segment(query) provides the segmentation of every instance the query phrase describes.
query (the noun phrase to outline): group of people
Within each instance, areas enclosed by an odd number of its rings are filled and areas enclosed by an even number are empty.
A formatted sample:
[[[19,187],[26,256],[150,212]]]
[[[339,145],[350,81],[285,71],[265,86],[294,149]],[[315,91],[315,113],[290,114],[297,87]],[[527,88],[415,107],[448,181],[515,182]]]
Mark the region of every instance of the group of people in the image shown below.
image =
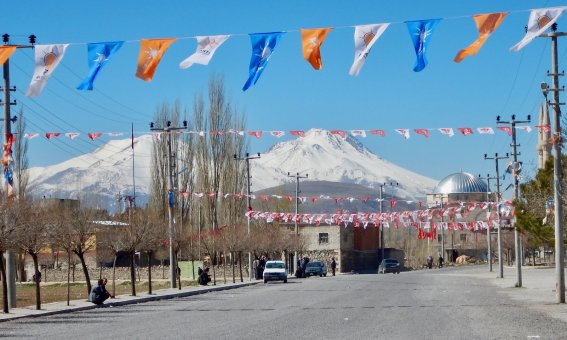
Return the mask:
[[[108,282],[106,278],[101,278],[94,287],[92,287],[89,297],[89,301],[90,301],[98,306],[102,306],[104,302],[105,301],[109,298],[114,298],[114,296],[107,291],[106,286],[107,282]]]
[[[426,260],[426,262],[428,269],[432,269],[433,265],[433,257],[430,255],[429,255]],[[440,255],[438,259],[438,268],[442,268],[444,263],[444,258]]]

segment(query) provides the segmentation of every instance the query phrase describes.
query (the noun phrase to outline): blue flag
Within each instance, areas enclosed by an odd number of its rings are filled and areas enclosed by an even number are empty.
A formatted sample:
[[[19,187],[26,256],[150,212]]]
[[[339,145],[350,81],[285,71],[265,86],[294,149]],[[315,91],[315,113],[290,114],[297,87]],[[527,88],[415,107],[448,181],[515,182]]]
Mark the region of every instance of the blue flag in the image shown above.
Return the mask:
[[[76,89],[83,90],[93,90],[93,83],[98,74],[103,67],[108,61],[112,55],[118,51],[122,46],[124,42],[121,41],[117,42],[113,42],[91,43],[88,44],[88,62],[90,71],[87,77]]]
[[[416,62],[413,69],[416,72],[423,70],[428,63],[425,55],[430,39],[430,37],[441,19],[429,19],[431,20],[408,21],[406,24],[411,38],[413,42],[417,58]]]
[[[252,54],[249,69],[249,77],[242,90],[246,91],[249,87],[257,82],[268,62],[280,38],[286,32],[274,32],[272,33],[262,33],[250,34],[250,37],[252,45]]]

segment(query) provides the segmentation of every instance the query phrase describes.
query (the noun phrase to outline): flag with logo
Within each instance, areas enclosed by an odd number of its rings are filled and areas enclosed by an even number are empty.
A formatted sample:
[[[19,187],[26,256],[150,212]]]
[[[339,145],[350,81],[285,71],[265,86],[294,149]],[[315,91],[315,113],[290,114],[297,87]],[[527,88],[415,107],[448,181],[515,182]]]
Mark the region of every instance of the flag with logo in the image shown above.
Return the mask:
[[[387,22],[382,24],[364,25],[356,26],[354,34],[355,52],[354,60],[349,72],[350,76],[357,76],[361,70],[372,47],[377,40],[382,35],[389,25]]]
[[[33,97],[37,97],[41,93],[47,82],[63,58],[66,50],[69,44],[56,44],[54,45],[35,45],[35,67],[32,79],[26,93],[26,96]]]
[[[249,77],[243,87],[243,91],[245,91],[252,85],[256,83],[266,67],[270,58],[274,51],[277,44],[285,32],[274,32],[270,33],[258,33],[250,34],[250,36],[252,47],[252,53],[249,68]]]
[[[526,34],[520,42],[509,49],[512,51],[518,51],[524,47],[536,38],[543,33],[555,23],[562,14],[567,7],[552,7],[554,8],[533,9],[530,14],[528,22]]]
[[[0,65],[3,65],[10,57],[16,50],[18,48],[15,46],[0,46]]]
[[[213,56],[216,51],[231,35],[218,35],[214,36],[196,36],[197,44],[196,52],[184,60],[179,65],[181,69],[185,69],[190,67],[195,63],[203,65],[208,65]]]
[[[426,54],[430,40],[431,40],[431,36],[438,24],[440,23],[441,19],[432,19],[428,20],[409,21],[405,23],[406,25],[413,43],[417,59],[416,60],[413,70],[416,72],[422,71],[426,66],[428,62],[426,58]]]
[[[395,129],[395,131],[396,131],[406,139],[409,139],[410,137],[410,133],[409,129]]]
[[[454,132],[452,128],[438,128],[439,132],[450,137],[454,136]]]
[[[88,43],[87,47],[89,73],[85,80],[77,86],[77,90],[93,90],[93,85],[94,81],[102,69],[107,63],[113,54],[117,52],[122,46],[124,42],[122,41],[115,42]]]
[[[508,13],[503,12],[501,13],[481,14],[473,16],[479,33],[479,37],[472,44],[458,52],[454,59],[455,62],[461,62],[465,57],[469,56],[473,56],[477,54],[480,49],[493,32],[497,29],[504,19]]]
[[[137,70],[135,76],[147,82],[151,81],[158,66],[163,56],[169,47],[176,39],[174,38],[169,38],[165,39],[140,39],[141,45],[138,60]]]
[[[320,48],[328,34],[333,28],[318,28],[314,29],[301,29],[302,43],[302,50],[304,59],[309,62],[314,69],[318,70],[322,70],[322,62],[320,52]]]
[[[416,134],[420,134],[424,136],[425,138],[429,138],[430,136],[429,130],[427,129],[414,129],[414,131]]]
[[[492,127],[478,127],[477,130],[480,134],[494,134]]]

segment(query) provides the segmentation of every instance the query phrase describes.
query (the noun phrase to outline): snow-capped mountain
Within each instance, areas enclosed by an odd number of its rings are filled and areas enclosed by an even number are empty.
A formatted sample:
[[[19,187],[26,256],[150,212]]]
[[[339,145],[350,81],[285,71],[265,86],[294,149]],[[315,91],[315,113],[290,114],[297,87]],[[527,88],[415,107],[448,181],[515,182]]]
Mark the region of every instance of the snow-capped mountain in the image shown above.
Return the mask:
[[[45,167],[35,167],[29,169],[30,179],[28,188],[35,197],[62,198],[80,199],[91,206],[95,205],[106,208],[119,207],[118,202],[119,195],[133,195],[132,139],[112,140],[92,152],[68,160],[61,163]],[[145,135],[134,139],[135,155],[134,153],[135,169],[136,202],[145,203],[149,192],[150,178],[150,164],[152,145],[152,135]]]
[[[302,137],[276,144],[259,159],[250,162],[254,191],[284,184],[295,180],[287,175],[288,171],[292,173],[309,174],[308,180],[354,183],[369,187],[378,188],[379,184],[394,181],[400,183],[395,192],[396,197],[411,199],[423,198],[436,184],[435,180],[414,173],[378,157],[351,136],[342,137],[321,129],[311,129]],[[117,202],[117,195],[133,195],[133,183],[131,138],[120,140],[112,140],[94,151],[52,166],[29,168],[30,178],[29,189],[35,197],[69,198],[78,199],[91,206],[96,205],[115,210],[126,204]],[[152,143],[152,135],[145,135],[134,139],[135,153],[135,171],[136,201],[140,205],[145,204],[149,193]]]
[[[378,188],[381,183],[396,182],[400,185],[396,188],[396,196],[411,199],[424,198],[426,194],[431,192],[437,182],[433,179],[414,173],[381,158],[370,151],[356,139],[348,135],[342,137],[329,131],[320,129],[310,129],[304,136],[293,140],[277,143],[267,152],[261,155],[261,158],[250,162],[253,179],[253,189],[258,190],[283,184],[296,179],[288,177],[288,171],[292,174],[308,175],[308,180],[354,183],[369,187]]]

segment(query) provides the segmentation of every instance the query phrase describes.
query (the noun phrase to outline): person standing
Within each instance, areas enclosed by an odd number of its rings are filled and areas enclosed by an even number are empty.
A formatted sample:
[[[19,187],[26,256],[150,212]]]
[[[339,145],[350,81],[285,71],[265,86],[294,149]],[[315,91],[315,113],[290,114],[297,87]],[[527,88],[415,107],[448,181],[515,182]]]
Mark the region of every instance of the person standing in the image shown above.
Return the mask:
[[[336,262],[333,256],[331,263],[332,275],[335,276],[336,266]]]

